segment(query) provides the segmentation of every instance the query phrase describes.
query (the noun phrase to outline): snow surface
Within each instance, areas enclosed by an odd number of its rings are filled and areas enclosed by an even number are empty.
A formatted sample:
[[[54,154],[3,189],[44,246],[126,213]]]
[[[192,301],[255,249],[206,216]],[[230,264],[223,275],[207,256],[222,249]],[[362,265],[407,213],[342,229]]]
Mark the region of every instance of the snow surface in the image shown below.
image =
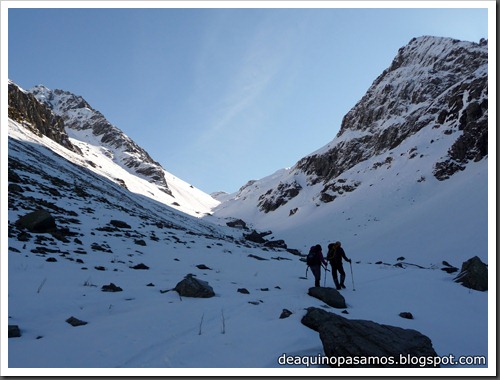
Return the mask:
[[[324,352],[318,334],[299,323],[308,306],[325,307],[322,302],[307,295],[307,289],[314,284],[311,273],[305,281],[305,264],[287,251],[268,251],[259,246],[245,246],[227,239],[214,239],[208,235],[241,237],[241,231],[211,224],[183,214],[108,182],[108,197],[124,207],[96,207],[91,215],[81,214],[82,200],[62,198],[57,201],[80,215],[79,237],[87,249],[95,241],[108,243],[114,253],[90,252],[84,256],[73,253],[82,246],[73,242],[61,244],[63,249],[84,260],[83,265],[56,255],[58,262],[47,262],[45,257],[30,252],[34,247],[33,240],[24,243],[9,237],[9,247],[20,251],[8,251],[8,324],[20,325],[23,337],[8,339],[2,335],[3,361],[9,367],[5,374],[142,375],[174,375],[243,374],[239,368],[248,368],[244,374],[308,375],[355,374],[406,374],[401,370],[342,370],[320,367],[280,366],[278,360],[283,354],[315,357]],[[347,289],[342,291],[348,305],[346,318],[372,320],[379,323],[415,329],[428,336],[439,355],[481,355],[488,358],[488,369],[462,367],[431,370],[413,369],[411,374],[483,374],[495,368],[493,321],[488,319],[488,300],[494,306],[494,274],[490,271],[490,292],[473,291],[452,282],[453,276],[439,270],[440,260],[446,260],[460,268],[461,260],[476,255],[488,263],[486,240],[486,196],[487,160],[476,164],[449,181],[438,183],[430,178],[419,184],[409,160],[406,167],[398,168],[400,182],[390,185],[390,193],[383,179],[388,169],[355,191],[349,203],[336,202],[318,207],[312,203],[300,210],[300,219],[278,217],[286,223],[270,222],[276,238],[286,237],[290,247],[304,249],[310,245],[340,239],[353,263],[353,279],[347,266]],[[35,136],[15,122],[9,121],[9,156],[38,165],[67,168],[60,171],[60,179],[72,183],[77,173],[65,160],[80,163],[77,156],[44,137]],[[217,296],[209,299],[180,298],[172,289],[187,273],[193,273],[213,286]],[[162,237],[159,241],[148,240],[145,247],[134,246],[125,237],[96,231],[95,227],[104,225],[111,219],[123,220],[142,233]],[[175,230],[176,239],[162,239],[174,233],[149,225],[146,229],[137,213],[134,204],[183,226],[188,230]],[[463,217],[478,220],[477,231],[464,231],[456,221]],[[111,282],[123,288],[123,292],[103,293],[100,287]],[[405,262],[421,265],[425,270],[408,264],[404,269],[392,266],[399,256],[405,256]],[[460,245],[471,235],[475,236],[476,249],[461,250]],[[86,326],[72,327],[64,321],[71,316],[87,321]],[[25,212],[9,210],[9,221],[13,222]],[[278,319],[285,307],[294,313],[288,319]],[[134,270],[129,267],[139,263],[147,264],[150,270]],[[415,320],[402,319],[398,314],[410,310]],[[37,161],[30,156],[31,151],[49,158]],[[258,219],[247,209],[243,214],[257,224]],[[104,168],[109,164],[99,155],[96,162]],[[262,262],[251,257],[249,253],[270,259]],[[195,267],[202,263],[213,269],[204,271]],[[237,292],[238,287],[249,289],[248,295]],[[137,191],[147,187],[138,179]],[[289,171],[275,172],[274,180]],[[343,215],[330,224],[331,215]],[[450,235],[459,240],[456,244],[448,240]],[[327,275],[326,284],[332,287],[332,279]],[[42,146],[48,146],[58,154],[52,154]],[[358,171],[369,170],[369,162]],[[93,269],[101,264],[107,271]],[[460,196],[454,201],[447,193]],[[1,265],[5,269],[5,254]]]

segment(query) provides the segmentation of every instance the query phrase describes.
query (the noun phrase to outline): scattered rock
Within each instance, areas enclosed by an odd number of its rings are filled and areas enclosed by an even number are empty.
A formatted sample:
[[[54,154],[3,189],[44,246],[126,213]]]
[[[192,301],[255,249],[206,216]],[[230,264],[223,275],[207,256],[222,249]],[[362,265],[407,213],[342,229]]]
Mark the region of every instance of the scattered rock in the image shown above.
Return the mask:
[[[20,329],[18,325],[8,325],[8,338],[21,337],[21,333]]]
[[[247,227],[246,223],[242,220],[240,219],[236,219],[238,220],[231,221],[226,223],[226,225],[233,228],[246,229]]]
[[[131,227],[128,223],[118,220],[111,220],[110,223],[112,225],[115,227],[119,228],[123,228],[130,229]]]
[[[237,292],[244,294],[250,294],[250,292],[245,288],[239,288],[238,287]]]
[[[130,268],[138,270],[148,270],[149,268],[149,267],[142,263],[138,264],[134,266],[130,267]]]
[[[281,314],[279,318],[282,319],[288,318],[289,316],[293,314],[290,310],[286,309],[283,309]]]
[[[40,209],[27,214],[19,218],[16,222],[16,226],[27,229],[31,232],[38,233],[42,233],[51,232],[56,230],[56,225],[54,217],[47,211],[43,209]]]
[[[307,314],[301,319],[304,325],[318,331],[323,345],[325,356],[332,358],[345,358],[345,364],[340,367],[420,367],[421,363],[417,359],[423,357],[436,357],[437,353],[433,349],[431,340],[419,332],[415,330],[380,324],[366,320],[351,320],[318,308],[311,307],[307,309]],[[391,357],[398,361],[402,357],[413,359],[405,363],[391,363],[387,360]],[[354,357],[361,360],[355,362]],[[331,367],[338,367],[332,363]]]
[[[450,274],[452,273],[456,273],[458,270],[458,268],[454,267],[445,267],[441,268],[441,270],[446,272]]]
[[[24,190],[20,185],[16,184],[9,184],[8,187],[8,192],[10,193],[14,192],[19,193],[23,193],[24,191]]]
[[[145,240],[141,239],[135,239],[134,242],[136,245],[145,246],[146,246],[146,244]]]
[[[104,292],[119,292],[124,290],[122,288],[117,286],[113,283],[108,284],[110,285],[103,285],[101,289]]]
[[[335,289],[327,287],[313,287],[309,289],[308,294],[311,296],[319,299],[326,303],[326,304],[335,308],[343,309],[347,308],[344,297]]]
[[[405,257],[401,256],[402,257],[398,257],[397,260],[398,261],[404,261],[405,259]]]
[[[414,318],[411,312],[402,312],[398,315],[401,317],[407,319],[414,319]]]
[[[269,259],[263,258],[261,257],[256,255],[250,254],[249,253],[248,257],[255,258],[255,259],[263,261],[267,260]]]
[[[196,266],[198,269],[203,270],[213,270],[204,264],[200,264]]]
[[[76,318],[72,316],[65,321],[74,327],[85,325],[89,322],[87,322],[83,321]]]
[[[263,244],[267,242],[267,240],[263,238],[273,232],[266,232],[260,233],[254,230],[249,234],[245,234],[243,235],[246,240],[261,244]]]
[[[48,258],[46,261],[49,262],[57,262],[57,259],[53,257]]]
[[[188,274],[187,276],[175,286],[174,290],[178,292],[180,296],[199,298],[209,298],[215,296],[213,289],[208,283],[208,282],[197,279],[192,274]]]
[[[29,241],[32,236],[28,233],[24,231],[21,231],[17,236],[18,241],[22,241],[23,242]]]
[[[454,280],[456,282],[460,283],[465,287],[480,291],[484,291],[488,290],[488,270],[487,265],[482,262],[479,257],[475,256],[462,264],[462,267],[460,272]]]
[[[264,246],[271,248],[277,248],[286,249],[287,247],[287,246],[284,240],[272,240],[264,243]]]

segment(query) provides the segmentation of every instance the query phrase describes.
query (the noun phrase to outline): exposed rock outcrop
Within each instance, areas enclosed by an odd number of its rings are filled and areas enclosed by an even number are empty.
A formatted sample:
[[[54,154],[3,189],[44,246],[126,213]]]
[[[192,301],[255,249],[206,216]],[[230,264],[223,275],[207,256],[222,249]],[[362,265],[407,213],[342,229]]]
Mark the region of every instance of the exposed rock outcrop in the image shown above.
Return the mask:
[[[9,82],[8,89],[8,117],[22,124],[27,127],[33,132],[40,136],[43,135],[49,138],[68,149],[81,154],[81,151],[71,143],[65,129],[64,120],[59,116],[53,113],[47,105],[38,101],[34,95],[23,90],[12,82]]]
[[[134,174],[139,174],[158,186],[161,190],[170,195],[173,196],[165,177],[165,171],[159,163],[153,160],[149,154],[119,129],[111,124],[100,112],[94,109],[80,96],[59,89],[51,90],[43,86],[37,86],[29,90],[37,100],[51,109],[53,113],[59,116],[67,128],[77,131],[87,130],[100,140],[103,147],[108,149],[108,154],[110,158],[115,159],[121,164],[127,167]],[[124,153],[119,157],[115,157],[113,152],[120,151]]]
[[[380,324],[366,320],[351,320],[318,308],[307,308],[307,314],[301,319],[304,325],[318,331],[323,345],[325,355],[330,358],[332,367],[417,367],[434,367],[431,359],[437,356],[430,339],[419,332],[415,330]],[[338,366],[338,360],[344,360],[343,364]]]
[[[488,291],[488,269],[487,265],[483,263],[479,257],[475,256],[462,264],[462,267],[460,272],[454,280],[456,282],[460,283],[464,286],[468,288],[480,291]]]
[[[205,281],[200,280],[195,277],[191,274],[187,274],[184,279],[177,284],[174,290],[178,292],[180,296],[188,297],[201,298],[209,298],[215,296],[215,293],[212,287]]]
[[[326,304],[335,308],[343,309],[347,308],[346,302],[344,297],[335,289],[327,287],[313,287],[308,289],[308,294],[311,296],[319,299],[326,303]]]

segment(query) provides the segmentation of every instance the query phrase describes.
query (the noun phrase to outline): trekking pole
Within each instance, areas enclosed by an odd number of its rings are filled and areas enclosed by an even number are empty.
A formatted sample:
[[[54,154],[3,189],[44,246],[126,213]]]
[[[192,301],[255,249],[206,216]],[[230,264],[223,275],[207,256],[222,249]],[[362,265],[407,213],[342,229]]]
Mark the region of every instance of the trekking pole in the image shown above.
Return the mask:
[[[324,267],[325,271],[324,286],[325,287],[326,287],[326,283],[327,271],[327,267],[326,266]]]
[[[354,282],[352,267],[352,263],[350,262],[351,278],[352,279],[353,291],[355,291]]]

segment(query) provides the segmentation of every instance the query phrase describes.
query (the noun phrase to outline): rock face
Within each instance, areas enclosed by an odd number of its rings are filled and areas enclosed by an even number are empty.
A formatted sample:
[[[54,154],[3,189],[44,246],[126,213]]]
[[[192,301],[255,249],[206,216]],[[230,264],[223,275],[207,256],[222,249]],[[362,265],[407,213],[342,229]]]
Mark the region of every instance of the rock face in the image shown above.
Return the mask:
[[[480,291],[488,291],[488,269],[486,265],[481,261],[479,257],[475,256],[462,264],[462,267],[460,272],[454,280],[456,282],[460,283],[465,287]]]
[[[208,282],[197,279],[192,274],[188,274],[184,279],[177,284],[174,290],[178,292],[180,296],[188,297],[201,298],[209,298],[215,296],[213,289],[208,283]]]
[[[344,297],[336,289],[325,287],[310,287],[307,293],[311,296],[319,299],[326,303],[326,304],[335,308],[343,309],[347,308]]]
[[[29,127],[31,131],[37,134],[46,136],[63,146],[77,153],[81,153],[81,151],[71,143],[65,129],[65,125],[63,119],[52,112],[50,108],[36,99],[34,95],[21,89],[14,82],[9,82],[8,89],[8,114],[9,118]]]
[[[285,214],[295,215],[302,205],[312,200],[318,205],[333,202],[365,185],[346,173],[357,165],[372,160],[371,171],[395,168],[403,161],[414,160],[433,155],[432,163],[427,173],[440,181],[446,180],[459,171],[465,170],[469,163],[482,160],[488,156],[488,48],[486,39],[477,43],[437,37],[426,36],[413,39],[398,51],[391,65],[377,77],[360,101],[344,116],[337,136],[330,143],[300,160],[290,169],[285,169],[272,175],[272,182],[253,181],[242,187],[233,199],[234,204],[251,202],[265,215],[289,207]],[[419,135],[433,135],[423,146]],[[416,145],[408,149],[402,147],[414,140]]]
[[[356,132],[359,137],[341,140],[333,147],[322,153],[306,157],[297,164],[297,168],[312,176],[313,183],[330,181],[358,163],[372,156],[394,148],[400,144],[409,136],[430,125],[434,128],[443,128],[443,133],[451,133],[448,127],[463,131],[451,148],[446,159],[435,164],[435,177],[441,180],[448,178],[458,170],[463,170],[463,164],[471,160],[478,161],[487,155],[487,116],[488,112],[487,79],[487,41],[478,44],[443,38],[425,36],[411,40],[407,46],[401,48],[390,66],[377,78],[364,96],[344,117],[337,138],[341,137],[345,134]]]
[[[107,121],[103,114],[93,108],[80,96],[59,89],[51,90],[43,86],[36,86],[29,91],[37,100],[46,106],[63,121],[68,130],[78,134],[82,131],[87,131],[100,140],[103,148],[107,148],[109,157],[128,168],[132,174],[136,174],[146,178],[152,183],[156,184],[163,192],[173,196],[165,177],[165,171],[158,162],[154,161],[148,153],[120,130]]]
[[[325,355],[330,358],[331,367],[339,367],[334,364],[335,360],[342,358],[346,361],[340,367],[422,367],[423,358],[432,358],[437,356],[430,339],[422,334],[415,330],[380,324],[365,320],[350,320],[335,314],[316,308],[308,308],[306,314],[302,319],[302,324],[319,332]],[[424,366],[433,367],[431,363],[426,361]]]

